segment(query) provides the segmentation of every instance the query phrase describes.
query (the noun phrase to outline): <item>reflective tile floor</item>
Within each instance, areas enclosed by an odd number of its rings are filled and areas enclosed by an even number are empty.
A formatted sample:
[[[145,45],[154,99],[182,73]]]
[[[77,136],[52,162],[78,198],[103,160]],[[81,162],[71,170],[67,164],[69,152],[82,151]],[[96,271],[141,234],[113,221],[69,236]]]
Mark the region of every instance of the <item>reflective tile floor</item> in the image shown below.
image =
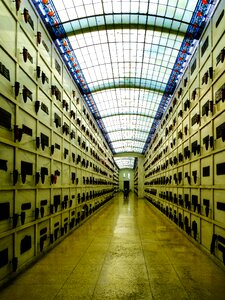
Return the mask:
[[[111,203],[76,230],[43,258],[21,275],[6,288],[0,292],[0,299],[14,300],[19,299],[23,300],[42,299],[98,299],[102,300],[111,299],[173,299],[220,300],[225,299],[225,272],[221,269],[177,230],[174,224],[170,223],[166,218],[142,200],[138,200],[131,193],[128,200],[124,200],[122,194],[118,194]]]

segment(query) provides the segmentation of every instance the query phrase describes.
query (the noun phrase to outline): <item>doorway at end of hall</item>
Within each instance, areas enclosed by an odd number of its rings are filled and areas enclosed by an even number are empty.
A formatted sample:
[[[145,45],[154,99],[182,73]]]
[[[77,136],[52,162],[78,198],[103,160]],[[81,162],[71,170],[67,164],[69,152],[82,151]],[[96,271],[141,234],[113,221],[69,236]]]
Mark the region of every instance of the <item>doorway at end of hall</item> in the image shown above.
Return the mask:
[[[128,181],[124,181],[124,188],[123,186],[124,190],[128,190],[129,192],[130,188],[130,182]]]

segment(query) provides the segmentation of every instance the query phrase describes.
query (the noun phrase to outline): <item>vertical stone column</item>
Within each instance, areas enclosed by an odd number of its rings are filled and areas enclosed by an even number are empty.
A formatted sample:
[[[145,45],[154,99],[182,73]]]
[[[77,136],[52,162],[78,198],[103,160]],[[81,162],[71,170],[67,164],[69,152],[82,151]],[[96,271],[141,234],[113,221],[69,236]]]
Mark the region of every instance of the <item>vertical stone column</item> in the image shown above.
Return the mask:
[[[143,167],[144,163],[144,157],[138,157],[138,198],[144,198],[144,165]]]

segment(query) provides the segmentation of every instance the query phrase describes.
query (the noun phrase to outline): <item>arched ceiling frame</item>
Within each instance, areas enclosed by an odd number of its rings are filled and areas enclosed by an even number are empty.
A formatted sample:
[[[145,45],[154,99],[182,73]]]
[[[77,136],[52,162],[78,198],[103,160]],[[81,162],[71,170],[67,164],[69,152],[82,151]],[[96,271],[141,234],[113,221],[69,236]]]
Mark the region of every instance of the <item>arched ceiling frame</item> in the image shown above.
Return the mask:
[[[148,90],[135,90],[130,87],[128,88],[131,93],[127,99],[123,99],[123,96],[121,90],[117,88],[112,91],[94,93],[97,105],[100,109],[101,113],[101,118],[105,125],[110,139],[109,145],[113,147],[116,154],[116,148],[113,143],[110,142],[115,141],[115,134],[118,140],[124,140],[127,136],[131,137],[135,140],[140,140],[144,141],[147,137],[152,123],[154,119],[154,116],[157,110],[158,104],[163,94],[164,93],[156,91]],[[117,94],[117,92],[120,98],[115,105],[113,99],[117,98]],[[97,97],[96,94],[100,94],[103,93],[103,97]],[[138,98],[143,99],[139,104]],[[130,129],[130,133],[127,133],[127,129]],[[147,97],[144,99],[143,93]],[[152,98],[150,102],[148,98]],[[109,93],[109,96],[106,94]],[[133,94],[137,93],[137,95]],[[132,94],[134,95],[132,98]],[[126,106],[128,103],[128,107]]]
[[[140,149],[141,151],[142,147],[132,147],[132,149],[126,149],[123,147],[119,147],[118,149],[117,147],[117,152],[116,154],[128,153],[136,155],[138,153],[140,154],[141,153]],[[126,150],[128,151],[125,151]]]
[[[153,23],[147,23],[148,20],[163,19],[163,20],[167,19],[170,23],[175,22],[180,25],[182,24],[188,27],[189,23],[179,20],[179,19],[160,16],[155,14],[127,13],[119,14],[118,12],[113,14],[104,14],[74,19],[59,23],[58,25],[63,25],[65,29],[67,38],[76,34],[83,34],[88,32],[106,30],[115,29],[122,29],[120,28],[127,29],[133,28],[152,30],[160,32],[171,33],[177,34],[178,28],[168,28],[164,26],[160,26]],[[122,17],[120,18],[126,17],[130,20],[128,23],[122,22],[118,22],[118,20],[115,20],[115,17]],[[178,35],[185,36],[186,30],[179,29]],[[91,18],[95,20],[96,26],[92,25],[90,27],[90,22]],[[132,16],[137,17],[137,22],[132,24]],[[140,23],[141,16],[145,20],[144,24]],[[84,27],[84,21],[87,24]],[[79,24],[82,23],[82,26]]]
[[[88,42],[92,38],[86,36],[91,33],[79,34],[80,35],[75,34],[71,40],[72,46],[82,62],[82,71],[84,72],[91,94],[97,91],[115,87],[130,87],[148,88],[158,90],[162,92],[165,90],[167,79],[172,70],[174,64],[169,61],[174,61],[181,45],[182,39],[178,34],[161,32],[159,37],[155,36],[153,31],[150,31],[150,37],[152,41],[148,40],[148,34],[149,30],[141,31],[143,41],[138,43],[142,46],[144,52],[138,50],[136,38],[132,41],[118,41],[115,49],[115,43],[110,41],[109,35],[111,34],[115,35],[114,30],[105,30],[103,33],[105,37],[105,41]],[[165,45],[159,45],[157,41],[166,40]],[[103,49],[107,50],[107,59],[104,53],[99,53]],[[135,31],[140,35],[140,29],[135,28]],[[97,48],[101,50],[97,53],[93,49]],[[120,27],[120,32],[124,32],[124,28]],[[131,33],[130,29],[125,33],[127,34]],[[88,60],[87,55],[93,58]],[[136,52],[131,50],[132,46],[136,51]],[[167,75],[165,80],[163,74]],[[158,73],[160,69],[162,73]],[[99,34],[99,31],[94,32]],[[141,56],[137,57],[139,53]],[[129,75],[127,71],[129,68]],[[128,47],[130,49],[124,49]],[[118,36],[118,31],[116,36]],[[134,57],[134,52],[136,56]]]
[[[133,139],[114,139],[116,140],[111,140],[110,143],[121,142],[121,141],[126,142],[130,141],[128,142],[133,142]],[[144,139],[135,139],[136,143],[137,142],[145,143],[147,141]]]
[[[117,114],[112,114],[106,115],[101,117],[101,119],[105,119],[110,117],[119,116],[140,116],[145,117],[150,119],[154,119],[154,116],[146,115],[147,114],[135,113],[115,113]]]
[[[90,80],[86,80],[87,76],[84,76],[85,66],[81,65],[77,59],[77,55],[73,51],[73,47],[71,47],[70,34],[67,34],[63,24],[60,24],[60,19],[53,3],[64,3],[61,1],[54,2],[54,0],[44,1],[43,0],[42,7],[38,0],[33,0],[42,15],[42,19],[46,22],[46,12],[50,17],[47,22],[47,26],[61,53],[63,58],[67,65],[71,73],[78,85],[93,114],[106,137],[107,141],[110,142],[110,138],[104,124],[104,121],[98,116],[101,116],[101,112],[96,104],[89,87]],[[203,29],[206,22],[207,16],[212,6],[212,1],[208,0],[195,0],[191,5],[194,9],[194,5],[196,5],[193,15],[188,21],[189,25],[179,52],[174,64],[170,77],[166,81],[166,87],[164,91],[163,96],[159,104],[155,119],[151,125],[151,129],[147,139],[145,147],[142,151],[144,152],[152,137],[158,124],[166,105],[170,102],[170,97],[175,88],[178,76],[183,68],[183,63],[189,55],[189,51],[192,47],[195,40],[198,39]],[[138,26],[130,19],[127,25],[124,21],[122,25],[114,22],[110,24],[105,21],[108,17],[103,8],[103,16],[104,24],[97,24],[97,26],[90,26],[89,31],[84,25],[82,33],[82,28],[77,32],[81,35],[92,33],[97,29],[97,32],[113,30],[126,30],[133,31],[134,25]],[[154,32],[164,34],[172,34],[179,32],[178,28],[171,26],[168,28],[165,26],[161,26],[156,22],[153,24],[143,23],[139,22],[139,32],[145,29],[145,39],[147,36],[146,32],[154,29]],[[164,15],[162,16],[158,15],[158,6],[157,8],[157,20],[168,20],[168,16]],[[169,11],[175,11],[178,7],[174,8],[167,0],[166,5]],[[140,78],[146,78],[141,67]],[[121,17],[126,18],[125,12],[121,9]],[[124,89],[131,87],[130,83],[122,88]],[[90,18],[86,16],[85,20],[90,22],[91,15]],[[90,1],[83,0],[84,6]],[[102,8],[105,3],[105,0],[101,0]],[[148,1],[147,5],[149,10],[151,1]],[[182,29],[180,32],[177,36],[182,36]],[[160,2],[166,2],[159,0],[157,5],[160,6]],[[126,151],[122,146],[120,150]],[[65,3],[74,2],[72,1],[65,1]],[[149,20],[149,16],[147,16],[145,20]],[[178,21],[182,24],[182,18]],[[138,17],[140,22],[141,13]],[[177,3],[186,3],[181,1],[180,1]],[[177,12],[181,17],[181,12]],[[109,45],[109,40],[107,35],[107,40]],[[182,9],[184,13],[186,8]],[[94,4],[94,0],[90,2]],[[139,3],[139,7],[141,4],[141,0]],[[133,3],[138,1],[132,1],[132,4]],[[74,47],[76,52],[77,47]],[[119,85],[114,84],[114,87]],[[128,3],[131,1],[124,1]],[[144,59],[144,53],[142,57]],[[113,6],[113,1],[111,1]]]
[[[143,143],[145,143],[146,139],[146,134],[148,134],[148,132],[144,132],[140,130],[134,131],[136,130],[129,130],[123,129],[125,130],[119,131],[120,135],[119,133],[118,135],[118,129],[117,132],[111,133],[113,132],[109,132],[110,137],[110,141],[111,140],[109,144],[118,141],[132,141],[134,140]]]
[[[116,84],[112,79],[111,81],[107,83],[107,86],[103,84],[104,85],[95,85],[97,86],[93,88],[92,87],[91,92],[94,97],[94,93],[104,90],[115,88],[134,88],[132,89],[138,88],[143,89],[150,90],[154,92],[162,93],[163,95],[164,89],[160,88],[162,89],[153,88],[158,84],[160,84],[160,86],[166,86],[166,84],[162,82],[158,82],[147,79],[148,78],[142,78],[142,79],[137,77],[133,78],[126,78],[122,77],[120,78],[115,78],[119,80],[120,81]],[[143,82],[143,79],[146,83],[144,86]],[[103,81],[97,81],[96,83],[101,82]],[[91,84],[93,84],[96,82],[91,82]],[[130,80],[129,81],[129,82],[126,81]],[[137,83],[140,82],[140,84]]]
[[[115,159],[115,163],[116,163],[119,169],[123,169],[127,168],[132,169],[134,168],[135,160],[135,158],[133,157],[116,157],[118,158],[113,158]]]
[[[142,130],[147,127],[146,126],[145,124],[152,123],[153,119],[154,121],[154,116],[150,116],[145,114],[129,113],[117,113],[115,114],[110,114],[106,116],[103,115],[102,119],[103,121],[106,125],[108,134],[109,134],[110,140],[109,144],[110,146],[116,141],[128,140],[143,141],[141,142],[146,141],[146,137],[149,131]],[[140,119],[145,118],[144,119],[144,124]],[[127,123],[131,122],[133,125]],[[147,128],[150,129],[150,126]],[[122,119],[119,118],[121,117]]]
[[[120,130],[126,132],[126,131],[129,132],[134,132],[134,130],[132,129],[125,129],[121,128]],[[113,131],[108,131],[108,133],[115,133],[119,131],[117,130],[111,130]],[[139,132],[145,133],[149,133],[149,131],[139,130]]]

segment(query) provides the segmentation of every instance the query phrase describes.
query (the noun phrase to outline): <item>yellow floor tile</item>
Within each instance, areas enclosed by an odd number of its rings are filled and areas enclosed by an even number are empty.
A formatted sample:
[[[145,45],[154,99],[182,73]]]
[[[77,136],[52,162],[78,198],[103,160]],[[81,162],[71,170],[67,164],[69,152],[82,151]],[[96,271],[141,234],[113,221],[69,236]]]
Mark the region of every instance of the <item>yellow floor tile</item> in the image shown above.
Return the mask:
[[[225,272],[220,268],[206,255],[185,237],[178,229],[153,207],[149,206],[144,200],[139,200],[131,193],[128,200],[124,201],[122,194],[118,194],[112,202],[76,230],[35,264],[13,281],[11,285],[0,291],[0,299],[9,300],[58,299],[56,300],[85,299],[104,300],[108,299],[139,300],[143,299],[166,300],[182,299],[205,300],[225,300]]]

